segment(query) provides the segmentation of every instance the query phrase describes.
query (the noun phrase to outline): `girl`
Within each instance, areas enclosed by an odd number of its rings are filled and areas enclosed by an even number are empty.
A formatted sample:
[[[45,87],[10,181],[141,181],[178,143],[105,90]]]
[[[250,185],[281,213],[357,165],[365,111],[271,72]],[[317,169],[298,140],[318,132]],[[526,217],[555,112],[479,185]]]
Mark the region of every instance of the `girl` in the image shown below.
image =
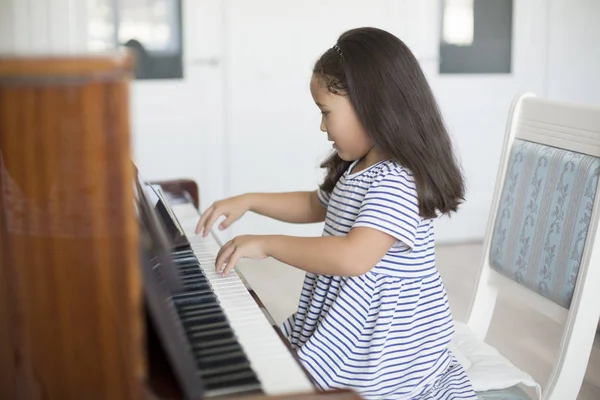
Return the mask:
[[[444,287],[435,265],[433,218],[456,211],[464,196],[463,178],[452,153],[452,145],[430,89],[416,59],[404,43],[391,34],[375,28],[362,28],[344,32],[333,47],[325,52],[316,63],[310,84],[311,95],[322,114],[321,129],[333,144],[334,153],[322,164],[327,172],[325,180],[316,191],[272,194],[246,194],[216,202],[200,218],[196,231],[206,236],[219,216],[227,216],[219,228],[226,228],[248,211],[291,223],[310,223],[326,221],[322,237],[258,236],[239,236],[225,244],[217,255],[216,268],[226,274],[244,257],[259,259],[269,257],[307,271],[297,311],[282,327],[297,354],[320,388],[352,388],[368,399],[476,399],[475,394],[464,371],[447,348],[453,333],[453,323]]]

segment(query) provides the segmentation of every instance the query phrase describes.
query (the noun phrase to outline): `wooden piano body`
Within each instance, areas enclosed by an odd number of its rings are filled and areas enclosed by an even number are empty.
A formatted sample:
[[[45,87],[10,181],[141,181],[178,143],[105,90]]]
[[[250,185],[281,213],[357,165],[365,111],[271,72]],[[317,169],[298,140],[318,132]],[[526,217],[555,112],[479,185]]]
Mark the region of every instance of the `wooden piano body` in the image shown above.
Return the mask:
[[[109,56],[0,58],[0,399],[64,400],[69,399],[171,399],[186,398],[181,370],[176,369],[164,331],[158,330],[149,306],[144,272],[144,251],[148,237],[154,237],[140,222],[141,209],[135,168],[131,161],[128,102],[128,89],[131,66],[130,59],[124,55]],[[193,181],[159,182],[178,217],[193,218],[198,206],[198,189]],[[360,399],[350,391],[323,392],[313,390],[271,393],[263,385],[257,393],[224,394],[221,398],[262,399]],[[239,321],[233,336],[242,338]],[[256,358],[248,358],[253,369],[259,363]],[[161,266],[162,273],[180,275]],[[181,221],[181,225],[189,231],[190,221]],[[193,398],[210,398],[205,391]],[[218,296],[223,307],[230,300]],[[253,351],[239,340],[248,355]],[[215,294],[224,293],[216,283]]]

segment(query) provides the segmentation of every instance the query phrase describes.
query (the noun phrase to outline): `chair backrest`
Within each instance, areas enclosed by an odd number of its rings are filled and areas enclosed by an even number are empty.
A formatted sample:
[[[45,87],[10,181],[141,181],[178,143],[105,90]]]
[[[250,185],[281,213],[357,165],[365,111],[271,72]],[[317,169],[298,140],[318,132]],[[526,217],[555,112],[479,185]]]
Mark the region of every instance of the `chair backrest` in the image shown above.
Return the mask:
[[[598,221],[600,216],[600,107],[555,102],[538,98],[531,94],[523,94],[516,99],[511,108],[486,235],[480,275],[467,323],[470,329],[482,339],[486,336],[499,290],[509,295],[514,295],[565,325],[557,361],[549,381],[544,388],[544,399],[575,399],[584,377],[600,314],[600,238]]]

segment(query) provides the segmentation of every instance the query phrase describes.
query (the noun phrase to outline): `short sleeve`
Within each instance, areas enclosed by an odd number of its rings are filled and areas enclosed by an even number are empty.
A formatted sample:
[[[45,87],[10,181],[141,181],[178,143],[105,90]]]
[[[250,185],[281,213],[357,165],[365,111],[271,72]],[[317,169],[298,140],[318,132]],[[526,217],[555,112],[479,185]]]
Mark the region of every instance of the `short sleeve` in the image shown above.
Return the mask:
[[[388,172],[386,174],[376,178],[365,194],[353,227],[369,227],[387,233],[408,246],[414,248],[417,230],[421,220],[419,213],[419,206],[415,182],[408,173],[402,172],[398,173]]]
[[[319,201],[326,207],[328,206],[329,200],[331,195],[330,194],[325,192],[319,187],[317,190],[317,193]]]

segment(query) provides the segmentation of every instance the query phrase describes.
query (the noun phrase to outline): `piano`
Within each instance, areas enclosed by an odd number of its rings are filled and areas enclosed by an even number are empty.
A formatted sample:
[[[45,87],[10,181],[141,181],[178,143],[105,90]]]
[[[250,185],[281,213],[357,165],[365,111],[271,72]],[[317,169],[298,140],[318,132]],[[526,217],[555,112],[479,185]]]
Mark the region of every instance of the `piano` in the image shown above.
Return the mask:
[[[204,238],[193,234],[199,216],[197,184],[187,181],[173,181],[151,184],[140,180],[132,163],[129,124],[128,89],[132,66],[128,54],[52,57],[0,57],[0,399],[63,399],[235,399],[342,400],[361,399],[355,392],[343,390],[321,391],[317,389],[258,299],[240,275],[233,273],[224,278],[214,272],[214,260],[221,245],[214,235]]]
[[[169,279],[175,281],[156,307],[150,317],[156,325],[164,320],[169,312],[166,308],[159,310],[160,306],[168,303],[174,316],[173,326],[157,326],[158,335],[162,333],[168,341],[169,332],[175,331],[177,325],[182,324],[181,343],[173,343],[168,356],[181,371],[180,382],[191,399],[201,395],[212,396],[253,393],[275,396],[298,393],[311,393],[315,391],[313,383],[270,321],[268,314],[240,276],[235,271],[224,279],[214,269],[216,256],[221,246],[214,233],[205,238],[193,234],[200,215],[189,192],[178,195],[143,183],[139,185],[155,195],[146,210],[154,214],[157,227],[164,231],[166,238],[165,259],[174,275],[163,279],[168,286]],[[152,277],[145,274],[147,297],[160,295],[150,291]],[[149,268],[160,269],[163,265],[156,261]],[[175,349],[177,345],[187,348],[181,354]],[[158,255],[149,254],[148,259],[159,259]],[[151,233],[160,233],[146,227],[144,231]]]

